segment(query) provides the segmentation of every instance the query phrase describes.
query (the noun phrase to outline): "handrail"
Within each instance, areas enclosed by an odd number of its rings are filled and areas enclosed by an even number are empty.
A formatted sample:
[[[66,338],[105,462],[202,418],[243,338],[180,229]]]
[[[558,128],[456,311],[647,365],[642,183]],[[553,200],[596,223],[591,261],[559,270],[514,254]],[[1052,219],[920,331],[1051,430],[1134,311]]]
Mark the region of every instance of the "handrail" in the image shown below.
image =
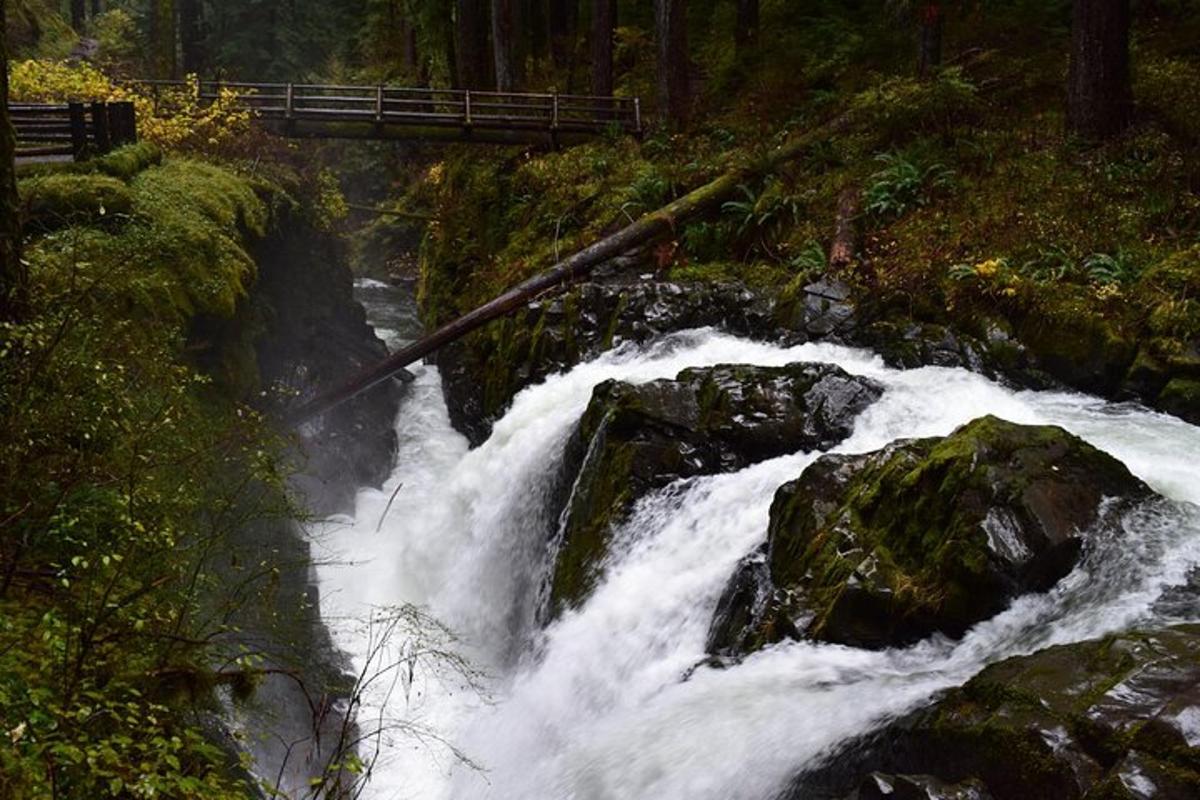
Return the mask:
[[[136,114],[132,102],[109,102],[98,101],[85,104],[78,102],[50,104],[11,103],[8,108],[16,136],[18,157],[67,156],[77,159],[89,154],[104,154],[116,147],[137,141]]]

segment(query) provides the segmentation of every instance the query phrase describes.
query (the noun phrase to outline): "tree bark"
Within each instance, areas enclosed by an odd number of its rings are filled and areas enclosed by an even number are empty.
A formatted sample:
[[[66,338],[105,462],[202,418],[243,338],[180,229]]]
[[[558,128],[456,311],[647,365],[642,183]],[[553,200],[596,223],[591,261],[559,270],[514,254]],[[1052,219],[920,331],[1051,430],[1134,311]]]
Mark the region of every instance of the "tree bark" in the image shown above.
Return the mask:
[[[940,2],[925,2],[918,9],[918,76],[925,77],[942,64],[944,20],[944,10]]]
[[[598,96],[611,96],[614,88],[613,57],[613,38],[616,24],[617,0],[592,0],[591,47],[591,94]]]
[[[495,76],[497,90],[503,92],[512,92],[516,85],[515,19],[516,13],[515,7],[517,0],[491,0],[491,21]]]
[[[1129,60],[1130,0],[1075,0],[1073,7],[1072,38],[1068,83],[1068,128],[1072,133],[1090,139],[1104,139],[1120,133],[1129,125],[1132,113],[1132,95]]]
[[[151,0],[149,22],[152,69],[156,78],[177,78],[176,43],[177,36],[174,0]]]
[[[690,109],[690,99],[688,50],[686,24],[686,12],[687,0],[655,0],[655,10],[658,62],[657,76],[659,104],[674,128],[683,127],[688,120]]]
[[[102,0],[91,0],[90,7],[91,15],[93,19],[101,14],[103,10],[102,5]]]
[[[71,0],[70,5],[72,28],[78,33],[83,32],[86,22],[86,0]]]
[[[28,278],[27,268],[21,260],[20,245],[20,208],[15,176],[15,160],[16,145],[15,134],[8,113],[8,70],[6,24],[6,8],[8,0],[0,0],[0,320],[15,320],[22,316],[26,305]]]
[[[737,15],[735,31],[735,42],[737,54],[744,57],[749,54],[757,46],[758,40],[760,20],[759,9],[759,0],[737,0]]]
[[[829,255],[829,267],[834,270],[844,269],[854,262],[857,244],[857,222],[861,193],[857,188],[847,187],[840,192],[839,197],[834,236]]]
[[[488,46],[489,30],[489,0],[455,0],[456,15],[455,26],[455,50],[458,82],[459,88],[472,89],[485,89],[491,86],[489,63],[490,57]]]
[[[558,70],[568,67],[574,50],[578,26],[578,0],[549,0],[548,21],[552,65]]]
[[[179,10],[182,57],[182,67],[185,74],[201,74],[205,66],[204,29],[202,16],[203,12],[201,0],[178,0]]]

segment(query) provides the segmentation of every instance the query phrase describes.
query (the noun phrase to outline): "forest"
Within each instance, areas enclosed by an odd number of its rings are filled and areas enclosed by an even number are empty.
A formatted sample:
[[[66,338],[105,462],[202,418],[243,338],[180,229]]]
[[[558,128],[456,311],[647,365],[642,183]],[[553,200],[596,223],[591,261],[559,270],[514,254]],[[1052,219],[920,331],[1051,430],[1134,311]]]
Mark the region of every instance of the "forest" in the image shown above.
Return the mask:
[[[0,0],[0,681],[0,800],[394,800],[697,800],[1180,800],[1200,796],[1200,198],[1200,1],[1164,0]]]

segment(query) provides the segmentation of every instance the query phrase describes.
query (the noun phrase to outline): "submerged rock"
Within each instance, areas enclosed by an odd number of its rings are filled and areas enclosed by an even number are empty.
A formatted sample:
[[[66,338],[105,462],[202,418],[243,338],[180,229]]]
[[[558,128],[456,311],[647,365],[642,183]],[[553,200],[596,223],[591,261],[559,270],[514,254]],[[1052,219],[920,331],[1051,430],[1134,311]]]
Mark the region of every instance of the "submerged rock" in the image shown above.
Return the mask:
[[[710,642],[711,646],[762,645],[783,628],[778,614],[797,621],[805,637],[868,648],[904,645],[938,632],[959,637],[969,626],[995,615],[1022,593],[1046,590],[1075,567],[1088,530],[1104,515],[1152,494],[1122,463],[1057,427],[1019,425],[987,416],[962,427],[948,437],[898,441],[879,451],[861,455],[825,455],[809,466],[799,479],[781,487],[772,504],[767,553],[773,599],[756,614],[737,608],[736,613],[749,618],[752,630]],[[713,631],[727,626],[726,620],[717,619]],[[738,573],[735,583],[754,577]]]
[[[598,386],[568,448],[563,471],[576,476],[563,510],[560,545],[551,585],[551,606],[555,612],[584,598],[605,556],[612,527],[645,494],[681,478],[732,470],[791,452],[828,449],[850,435],[856,415],[879,397],[883,389],[874,381],[850,375],[830,364],[794,364],[782,367],[731,365],[683,370],[674,380],[658,380],[636,385],[611,380]]]
[[[990,666],[960,688],[951,690],[932,706],[905,717],[833,757],[825,766],[799,779],[784,799],[841,797],[873,770],[929,774],[944,782],[978,782],[997,800],[1147,798],[1170,800],[1200,797],[1200,625],[1184,625],[1151,632],[1123,634],[1093,641],[1050,648]]]
[[[855,791],[844,800],[992,800],[992,796],[980,781],[973,779],[951,784],[929,775],[893,775],[875,772],[866,777]]]

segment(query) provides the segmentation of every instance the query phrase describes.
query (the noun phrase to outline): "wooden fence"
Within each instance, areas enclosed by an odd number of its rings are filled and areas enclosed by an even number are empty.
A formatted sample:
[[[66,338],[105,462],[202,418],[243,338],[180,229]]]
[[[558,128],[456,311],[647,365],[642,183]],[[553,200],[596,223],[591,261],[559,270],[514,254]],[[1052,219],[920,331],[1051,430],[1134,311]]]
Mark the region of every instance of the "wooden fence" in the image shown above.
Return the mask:
[[[223,93],[233,93],[238,102],[255,111],[260,119],[282,123],[283,134],[337,138],[348,133],[347,124],[371,125],[385,139],[385,129],[400,126],[450,129],[469,139],[472,130],[535,134],[596,135],[612,131],[640,135],[642,131],[640,99],[551,93],[506,93],[466,90],[382,86],[297,84],[206,81],[137,81],[138,85],[166,104],[175,93],[188,90],[204,101],[213,102]]]
[[[69,156],[76,159],[108,152],[114,148],[137,141],[136,116],[132,102],[96,102],[86,103],[73,102],[60,104],[9,104],[8,109],[16,134],[18,158]]]

